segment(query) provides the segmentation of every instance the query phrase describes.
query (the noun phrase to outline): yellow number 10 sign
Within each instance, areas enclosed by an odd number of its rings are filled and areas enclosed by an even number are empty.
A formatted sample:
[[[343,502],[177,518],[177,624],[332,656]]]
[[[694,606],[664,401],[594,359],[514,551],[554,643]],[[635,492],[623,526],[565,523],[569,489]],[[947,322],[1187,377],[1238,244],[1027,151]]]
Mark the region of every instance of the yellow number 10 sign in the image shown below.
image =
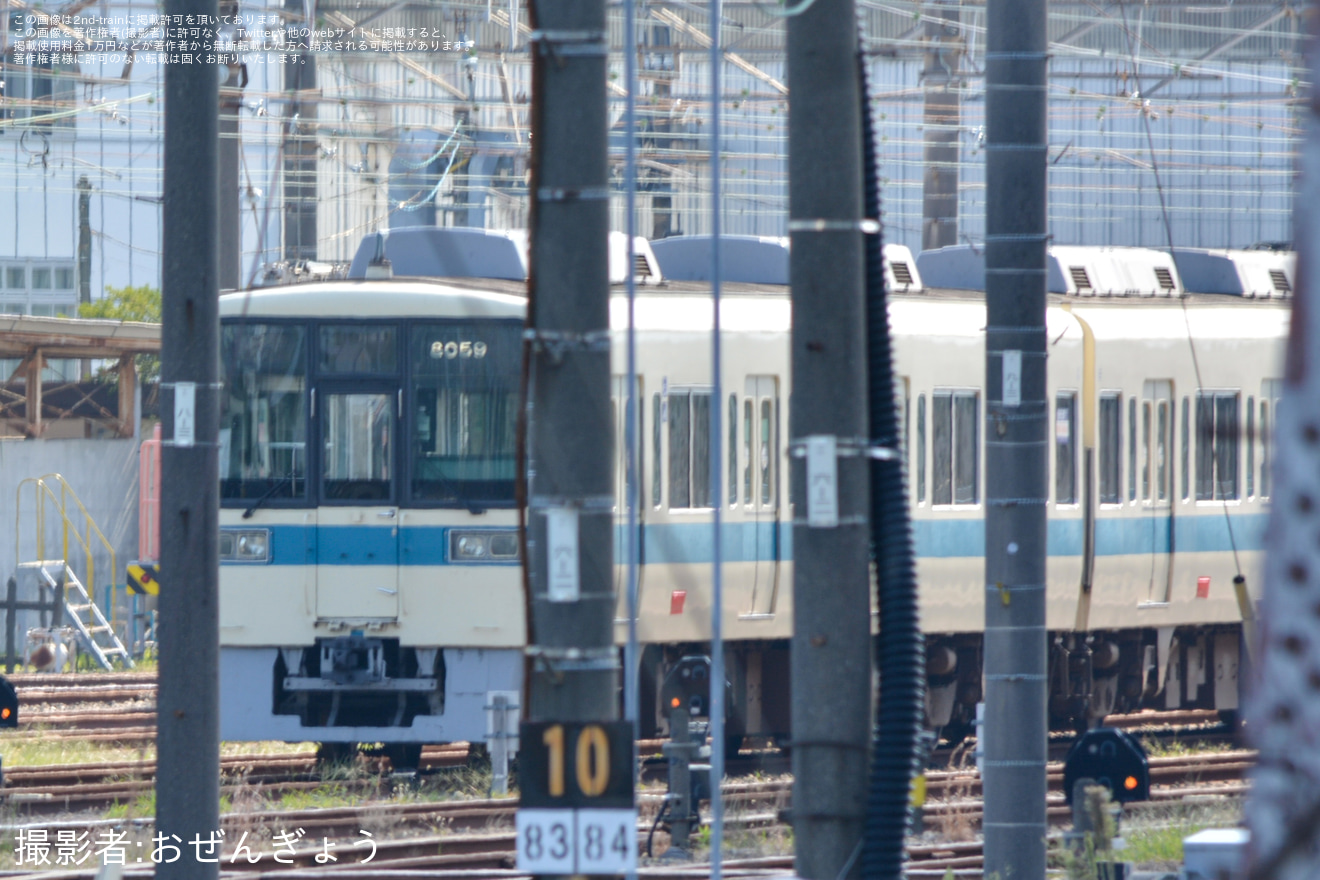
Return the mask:
[[[520,782],[523,806],[632,807],[634,780],[631,724],[624,722],[538,722],[521,725]]]

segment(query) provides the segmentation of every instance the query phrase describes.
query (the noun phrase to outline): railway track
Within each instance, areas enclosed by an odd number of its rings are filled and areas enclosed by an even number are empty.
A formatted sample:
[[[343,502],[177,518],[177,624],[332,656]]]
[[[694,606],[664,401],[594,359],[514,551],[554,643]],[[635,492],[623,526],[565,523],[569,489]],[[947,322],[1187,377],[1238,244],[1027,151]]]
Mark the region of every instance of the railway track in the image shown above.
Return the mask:
[[[326,870],[327,853],[336,855],[335,873],[344,877],[373,870],[500,871],[491,877],[519,877],[512,869],[516,839],[511,829],[516,802],[507,799],[433,804],[388,804],[346,808],[225,815],[223,822],[227,841],[238,841],[245,831],[251,836],[251,855],[239,855],[231,848],[222,856],[224,873],[247,875],[279,869],[282,877],[299,868]],[[776,825],[787,790],[781,783],[736,783],[725,786],[728,830]],[[908,846],[911,870],[954,871],[956,876],[976,876],[983,862],[980,841],[960,841]],[[1246,789],[1239,783],[1157,788],[1152,803],[1156,805],[1190,797],[1236,797]],[[792,868],[791,856],[729,860],[730,876],[754,876],[763,871],[784,871]],[[1064,827],[1071,819],[1060,793],[1052,791],[1047,812],[1051,827]],[[54,823],[42,826],[53,834],[66,828],[81,833],[107,827],[123,827],[124,822]],[[937,818],[944,810],[980,813],[976,801],[952,801],[928,806],[925,816]],[[261,830],[296,833],[297,843],[281,849],[278,860],[269,836]],[[646,877],[690,876],[698,864],[685,869],[679,866],[642,870]],[[376,828],[370,869],[361,863],[367,852],[353,847],[366,841],[364,828]],[[660,795],[644,794],[638,799],[644,815],[658,810]],[[382,823],[387,823],[397,836],[392,839],[381,839]],[[639,824],[639,848],[645,846],[647,822]],[[137,825],[138,840],[147,837],[147,824]],[[136,841],[130,839],[128,862],[133,863]],[[12,827],[2,831],[13,835],[19,829]],[[1129,805],[1130,811],[1146,805]]]

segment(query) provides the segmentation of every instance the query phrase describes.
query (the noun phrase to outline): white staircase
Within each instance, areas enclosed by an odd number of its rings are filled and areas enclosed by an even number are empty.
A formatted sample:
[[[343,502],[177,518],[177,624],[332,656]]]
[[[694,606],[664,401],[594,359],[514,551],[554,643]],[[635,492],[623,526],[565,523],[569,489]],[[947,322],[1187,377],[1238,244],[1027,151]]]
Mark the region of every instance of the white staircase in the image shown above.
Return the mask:
[[[19,564],[19,568],[34,569],[42,582],[62,598],[67,623],[75,629],[85,650],[93,656],[101,666],[108,670],[113,668],[113,658],[117,658],[125,668],[134,668],[132,657],[100,610],[91,599],[84,586],[64,560],[39,560]]]

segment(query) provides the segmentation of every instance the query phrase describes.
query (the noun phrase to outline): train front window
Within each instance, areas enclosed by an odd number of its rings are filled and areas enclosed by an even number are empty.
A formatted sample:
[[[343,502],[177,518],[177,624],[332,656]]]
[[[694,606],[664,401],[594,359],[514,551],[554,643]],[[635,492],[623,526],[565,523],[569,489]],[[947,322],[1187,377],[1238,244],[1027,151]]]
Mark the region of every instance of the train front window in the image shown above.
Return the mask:
[[[320,327],[319,344],[319,372],[323,374],[343,374],[362,375],[395,373],[397,360],[396,345],[396,328],[392,326],[370,325],[345,325],[333,324]]]
[[[324,412],[321,419],[323,440],[322,494],[325,501],[387,501],[391,499],[395,413],[394,395],[385,393],[325,394]]]
[[[220,486],[222,499],[240,501],[263,499],[268,503],[307,497],[307,460],[306,331],[300,326],[251,323],[226,324],[221,331],[221,360],[222,382],[219,440]]]
[[[520,385],[521,325],[507,322],[470,322],[425,325],[413,328],[410,336],[412,420],[410,493],[413,500],[461,506],[513,503],[515,482],[515,439]]]

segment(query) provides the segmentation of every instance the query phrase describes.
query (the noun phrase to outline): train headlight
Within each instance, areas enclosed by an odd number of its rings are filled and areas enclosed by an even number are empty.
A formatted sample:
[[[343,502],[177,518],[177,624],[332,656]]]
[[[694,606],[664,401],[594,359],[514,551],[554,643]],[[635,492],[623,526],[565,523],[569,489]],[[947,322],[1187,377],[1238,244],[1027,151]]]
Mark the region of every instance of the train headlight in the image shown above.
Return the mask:
[[[513,530],[491,531],[454,530],[450,534],[450,558],[451,562],[470,563],[504,563],[517,561],[519,557],[519,544],[517,532]]]
[[[251,563],[267,563],[270,558],[270,533],[268,529],[222,529],[220,535],[220,560],[224,562]]]

